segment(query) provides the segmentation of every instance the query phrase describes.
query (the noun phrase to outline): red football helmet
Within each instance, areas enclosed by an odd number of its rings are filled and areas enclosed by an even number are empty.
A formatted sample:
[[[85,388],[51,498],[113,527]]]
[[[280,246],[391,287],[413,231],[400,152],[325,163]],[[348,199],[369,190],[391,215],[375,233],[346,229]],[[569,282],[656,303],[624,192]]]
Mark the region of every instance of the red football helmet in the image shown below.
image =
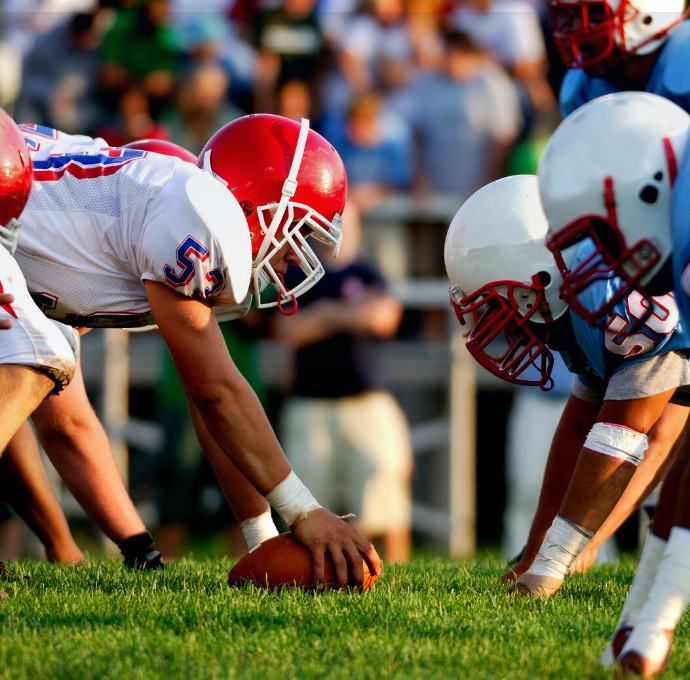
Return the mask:
[[[11,253],[15,252],[20,225],[19,217],[28,200],[32,185],[33,177],[33,165],[24,139],[16,124],[8,114],[0,109],[0,242],[9,249]]]
[[[341,217],[347,194],[347,177],[342,161],[332,145],[320,135],[309,129],[309,121],[303,119],[301,124],[278,115],[256,114],[243,117],[225,126],[210,139],[200,154],[197,165],[222,181],[237,199],[246,216],[252,244],[253,264],[253,289],[258,307],[280,306],[292,299],[296,310],[296,297],[312,287],[324,273],[323,267],[306,239],[311,236],[335,248],[334,257],[338,251],[342,236]],[[307,278],[290,291],[285,288],[280,274],[275,272],[269,260],[287,243],[300,258],[300,267]],[[278,301],[271,303],[261,302],[260,293],[270,282],[278,292]]]
[[[684,0],[606,0],[552,0],[551,9],[554,40],[561,56],[567,67],[577,69],[586,68],[610,56],[616,46],[624,57],[647,54],[658,48],[665,40],[669,31],[689,15],[684,10]]]
[[[187,162],[193,163],[197,163],[197,157],[192,153],[180,146],[171,142],[155,139],[144,139],[135,141],[125,145],[123,148],[129,148],[157,153],[164,155],[173,156]]]

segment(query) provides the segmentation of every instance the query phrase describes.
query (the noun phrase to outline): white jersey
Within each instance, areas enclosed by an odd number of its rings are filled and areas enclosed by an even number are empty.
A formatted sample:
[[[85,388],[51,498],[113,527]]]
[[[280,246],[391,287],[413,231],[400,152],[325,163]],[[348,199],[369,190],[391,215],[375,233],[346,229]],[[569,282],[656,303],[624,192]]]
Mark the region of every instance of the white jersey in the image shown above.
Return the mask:
[[[16,256],[34,300],[47,316],[74,326],[99,327],[139,327],[154,324],[144,282],[148,280],[162,282],[185,296],[208,299],[223,318],[245,314],[252,296],[248,295],[252,262],[250,238],[244,213],[230,191],[209,173],[176,158],[133,149],[109,148],[104,140],[66,134],[37,125],[20,125],[34,163],[34,181],[30,198],[21,217],[22,225]]]

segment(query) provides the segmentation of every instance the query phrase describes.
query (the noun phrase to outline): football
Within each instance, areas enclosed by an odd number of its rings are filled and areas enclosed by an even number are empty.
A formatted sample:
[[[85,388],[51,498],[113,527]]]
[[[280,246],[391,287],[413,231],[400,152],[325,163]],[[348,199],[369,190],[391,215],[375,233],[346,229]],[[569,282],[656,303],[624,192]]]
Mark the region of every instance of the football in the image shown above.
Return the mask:
[[[257,549],[243,557],[229,573],[229,586],[239,586],[251,582],[258,586],[273,588],[285,586],[294,586],[309,590],[315,588],[312,553],[288,532],[265,541]],[[330,555],[326,554],[325,565],[325,585],[327,589],[333,588],[335,583],[334,566]],[[371,573],[367,563],[363,559],[364,579],[360,590],[369,590],[379,577]],[[355,586],[348,569],[349,580],[348,585]]]

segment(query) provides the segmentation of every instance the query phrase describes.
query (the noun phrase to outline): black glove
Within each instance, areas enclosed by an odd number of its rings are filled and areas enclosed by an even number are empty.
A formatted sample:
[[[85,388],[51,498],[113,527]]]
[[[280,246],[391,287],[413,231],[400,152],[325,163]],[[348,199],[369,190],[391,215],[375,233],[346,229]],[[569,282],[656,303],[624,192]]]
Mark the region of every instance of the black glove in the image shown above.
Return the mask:
[[[125,567],[144,570],[159,569],[164,569],[165,565],[161,559],[161,552],[154,550],[155,544],[150,532],[146,531],[130,537],[119,543],[118,546],[124,558]]]

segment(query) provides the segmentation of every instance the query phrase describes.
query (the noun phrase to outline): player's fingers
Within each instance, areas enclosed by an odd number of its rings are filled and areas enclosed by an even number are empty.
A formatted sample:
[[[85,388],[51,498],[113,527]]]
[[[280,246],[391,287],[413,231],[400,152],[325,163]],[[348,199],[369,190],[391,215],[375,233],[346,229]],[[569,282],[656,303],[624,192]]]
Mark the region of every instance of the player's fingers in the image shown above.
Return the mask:
[[[502,576],[500,580],[501,584],[513,584],[518,577],[518,575],[516,571],[512,569],[508,569]]]
[[[348,541],[341,547],[351,567],[352,579],[356,585],[361,585],[364,579],[364,573],[362,557],[359,551],[352,541]]]
[[[369,565],[371,573],[380,576],[382,569],[382,564],[379,556],[372,543],[370,542],[358,533],[357,533],[351,537],[353,542],[361,554],[366,560]]]
[[[325,585],[324,570],[324,564],[325,560],[324,553],[324,549],[321,544],[317,543],[311,547],[314,565],[314,582],[319,584],[319,588],[323,590]]]
[[[347,571],[347,560],[343,554],[341,546],[336,540],[332,540],[329,544],[328,550],[334,563],[336,584],[337,588],[341,588],[347,585],[348,578]]]
[[[12,294],[8,293],[3,293],[1,294],[0,295],[0,305],[5,305],[12,304],[14,301],[14,297]]]
[[[12,321],[8,319],[6,320],[0,320],[0,330],[7,330],[11,328],[12,326]]]

